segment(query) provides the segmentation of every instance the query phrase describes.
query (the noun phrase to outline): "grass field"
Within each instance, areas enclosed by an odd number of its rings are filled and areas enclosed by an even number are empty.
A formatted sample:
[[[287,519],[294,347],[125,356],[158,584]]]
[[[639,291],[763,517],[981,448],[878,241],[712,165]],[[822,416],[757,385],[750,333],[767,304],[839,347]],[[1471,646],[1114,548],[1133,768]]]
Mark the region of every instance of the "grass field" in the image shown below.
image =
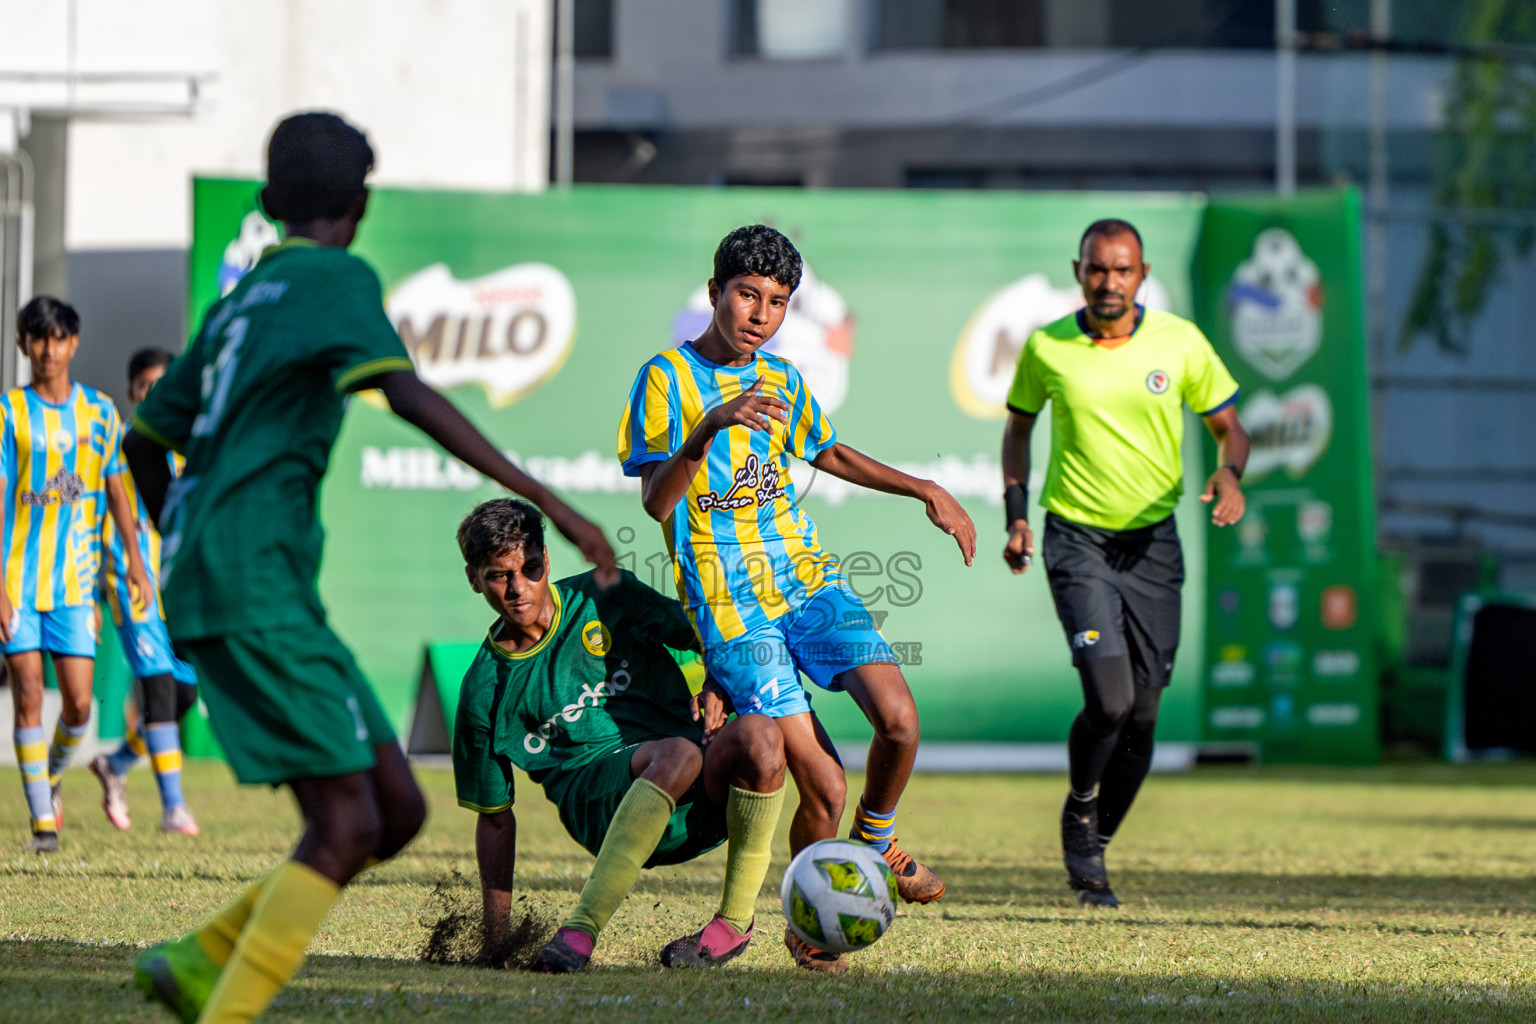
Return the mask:
[[[1126,906],[1117,912],[1081,910],[1064,887],[1054,832],[1064,780],[1053,777],[918,777],[902,805],[903,843],[947,875],[951,893],[934,906],[906,909],[890,934],[836,979],[794,971],[779,940],[777,899],[766,890],[759,904],[760,938],[743,958],[718,971],[678,976],[653,965],[659,945],[702,924],[717,898],[723,850],[690,865],[647,873],[604,935],[589,974],[561,977],[428,965],[417,960],[429,922],[438,916],[431,889],[461,871],[466,884],[450,893],[472,907],[474,815],[454,807],[448,772],[421,771],[435,813],[424,835],[401,857],[349,889],[318,936],[307,964],[263,1021],[763,1020],[1302,1021],[1531,1021],[1536,1013],[1536,765],[1450,768],[1427,765],[1352,771],[1223,769],[1153,779],[1110,855],[1113,880]],[[0,1022],[171,1021],[127,984],[137,947],[185,930],[281,856],[296,832],[296,815],[283,792],[235,788],[222,765],[190,765],[186,788],[205,830],[199,839],[161,836],[151,777],[141,770],[133,779],[134,831],[114,833],[98,810],[96,782],[81,769],[67,776],[65,852],[45,860],[21,851],[24,809],[14,781],[0,790]],[[571,906],[591,860],[565,836],[539,790],[521,787],[519,885],[532,905],[551,915]],[[786,858],[781,841],[769,882],[773,895]]]

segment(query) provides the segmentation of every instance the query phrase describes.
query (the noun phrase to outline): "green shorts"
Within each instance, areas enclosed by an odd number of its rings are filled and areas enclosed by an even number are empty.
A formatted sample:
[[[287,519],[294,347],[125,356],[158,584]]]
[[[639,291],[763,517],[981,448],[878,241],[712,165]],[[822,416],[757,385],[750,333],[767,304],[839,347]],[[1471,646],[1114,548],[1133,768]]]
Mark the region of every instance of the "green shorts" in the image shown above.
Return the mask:
[[[346,775],[375,767],[374,746],[396,740],[393,728],[348,650],[326,625],[315,624],[182,641],[176,649],[197,671],[212,728],[241,784],[278,784],[297,779]]]
[[[562,822],[571,836],[593,855],[597,856],[613,817],[633,782],[630,765],[635,748],[631,744],[561,777],[558,795],[552,794]],[[649,867],[687,862],[721,845],[727,838],[726,807],[708,801],[700,779],[679,800],[654,853],[644,866]]]

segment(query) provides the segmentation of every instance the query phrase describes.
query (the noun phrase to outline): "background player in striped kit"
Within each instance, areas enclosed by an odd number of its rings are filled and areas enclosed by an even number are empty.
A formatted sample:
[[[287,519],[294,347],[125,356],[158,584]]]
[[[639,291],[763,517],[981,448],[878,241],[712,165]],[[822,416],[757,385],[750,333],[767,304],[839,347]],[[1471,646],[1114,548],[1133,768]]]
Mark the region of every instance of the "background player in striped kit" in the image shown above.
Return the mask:
[[[149,600],[143,609],[133,608],[126,587],[126,551],[120,539],[109,527],[103,534],[104,559],[100,587],[134,678],[134,693],[125,716],[129,732],[116,752],[96,756],[89,766],[104,787],[103,807],[113,826],[125,830],[131,826],[124,775],[141,757],[148,754],[162,800],[162,831],[196,836],[200,830],[182,793],[180,720],[196,702],[196,676],[191,667],[173,654],[158,593],[161,538],[128,473],[124,478],[138,519],[138,546],[152,583]],[[165,349],[147,348],[133,353],[128,364],[128,399],[131,411],[143,400],[174,357]],[[180,456],[168,453],[173,473],[179,472]]]
[[[6,393],[0,412],[0,470],[5,480],[3,558],[0,564],[0,635],[12,681],[16,750],[34,834],[27,848],[42,853],[58,850],[60,774],[85,734],[90,720],[96,636],[96,602],[101,533],[100,510],[106,508],[123,536],[135,534],[133,507],[123,481],[122,423],[109,397],[70,378],[69,365],[79,345],[80,320],[74,308],[56,298],[41,296],[30,301],[17,315],[18,344],[29,361],[33,383]],[[44,651],[51,653],[63,704],[51,745],[45,746],[42,719]],[[150,594],[150,583],[137,544],[130,545],[127,573],[132,603],[140,607]]]

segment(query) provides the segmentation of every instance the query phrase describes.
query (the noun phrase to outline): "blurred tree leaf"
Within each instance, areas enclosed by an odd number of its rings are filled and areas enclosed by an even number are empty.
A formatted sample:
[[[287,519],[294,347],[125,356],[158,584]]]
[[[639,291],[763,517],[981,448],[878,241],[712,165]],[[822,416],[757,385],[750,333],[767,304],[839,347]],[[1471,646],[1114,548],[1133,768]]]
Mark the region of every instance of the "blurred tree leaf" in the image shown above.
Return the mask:
[[[1527,217],[1500,224],[1500,213],[1536,210],[1536,67],[1527,61],[1465,55],[1458,64],[1446,97],[1429,248],[1402,330],[1400,346],[1407,350],[1420,335],[1430,335],[1442,350],[1462,355],[1468,351],[1472,326],[1507,260],[1526,258],[1536,241],[1536,233]],[[1467,0],[1462,42],[1472,45],[1506,45],[1536,41],[1536,4],[1529,0]]]

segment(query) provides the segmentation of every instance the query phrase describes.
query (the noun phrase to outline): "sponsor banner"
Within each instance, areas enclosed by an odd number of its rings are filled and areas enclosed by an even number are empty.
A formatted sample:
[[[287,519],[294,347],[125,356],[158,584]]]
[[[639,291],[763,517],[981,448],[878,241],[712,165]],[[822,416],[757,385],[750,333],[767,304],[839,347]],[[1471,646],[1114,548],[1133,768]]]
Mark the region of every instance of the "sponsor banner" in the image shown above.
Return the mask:
[[[1041,569],[1015,578],[1004,567],[999,448],[1005,395],[1027,332],[1077,308],[1071,265],[1083,227],[1100,217],[1125,217],[1139,227],[1156,273],[1144,301],[1190,316],[1190,266],[1204,200],[1188,195],[1024,194],[578,187],[567,192],[527,195],[375,189],[354,250],[380,272],[387,311],[425,380],[444,392],[508,454],[605,527],[625,567],[665,593],[674,588],[662,530],[641,510],[637,483],[621,474],[614,443],[629,387],[646,358],[700,334],[710,315],[705,288],[717,242],[733,227],[764,220],[787,232],[807,259],[806,275],[770,348],[797,364],[845,443],[951,490],[977,521],[977,563],[967,570],[952,540],[931,527],[919,503],[857,488],[796,462],[790,469],[797,497],[883,631],[918,697],[925,741],[1063,742],[1082,698]],[[322,491],[327,547],[320,585],[329,614],[399,725],[407,719],[428,642],[481,638],[492,614],[466,584],[453,532],[463,514],[499,491],[364,395],[349,412]],[[195,183],[190,322],[252,266],[277,233],[255,210],[255,182],[200,180]],[[1192,741],[1202,733],[1203,509],[1191,496],[1179,511],[1187,568],[1184,645],[1159,725],[1159,739]],[[815,691],[815,707],[836,739],[858,744],[869,728],[845,695]],[[556,577],[584,569],[562,538],[548,537]],[[1202,481],[1197,432],[1189,431],[1186,490],[1197,494]],[[1034,463],[1043,472],[1050,438],[1044,423],[1034,436]],[[743,489],[770,483],[744,465]]]
[[[1243,388],[1238,413],[1254,443],[1244,482],[1248,514],[1234,529],[1208,528],[1208,599],[1204,673],[1207,739],[1258,741],[1267,760],[1369,763],[1379,758],[1374,616],[1359,600],[1376,577],[1359,245],[1359,199],[1353,191],[1312,193],[1292,199],[1215,200],[1206,210],[1193,281],[1197,319]],[[1259,651],[1256,670],[1231,654]]]

